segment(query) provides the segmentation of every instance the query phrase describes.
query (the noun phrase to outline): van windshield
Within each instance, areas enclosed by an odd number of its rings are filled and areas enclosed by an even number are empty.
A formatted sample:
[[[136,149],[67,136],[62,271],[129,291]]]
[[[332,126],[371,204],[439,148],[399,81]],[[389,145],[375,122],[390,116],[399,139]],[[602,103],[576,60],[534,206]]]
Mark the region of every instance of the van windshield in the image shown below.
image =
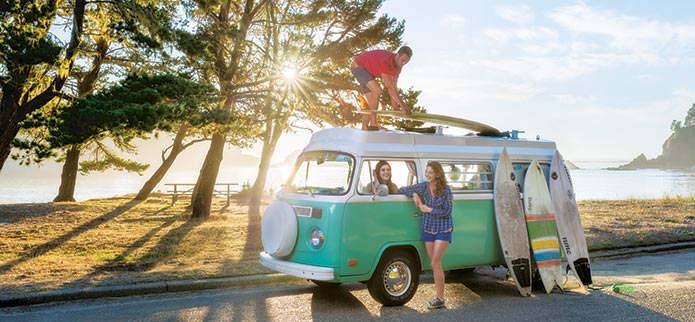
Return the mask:
[[[354,169],[354,160],[351,155],[334,152],[309,152],[300,156],[294,174],[290,180],[290,184],[285,189],[289,192],[300,193],[304,193],[312,195],[340,195],[344,194],[348,191]]]

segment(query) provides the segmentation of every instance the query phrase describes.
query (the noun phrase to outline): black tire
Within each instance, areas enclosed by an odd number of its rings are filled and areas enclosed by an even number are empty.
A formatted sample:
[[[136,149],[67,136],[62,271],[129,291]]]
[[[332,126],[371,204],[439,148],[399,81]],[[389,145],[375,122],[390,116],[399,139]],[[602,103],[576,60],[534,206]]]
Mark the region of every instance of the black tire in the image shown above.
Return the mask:
[[[342,284],[338,282],[330,282],[315,280],[311,279],[313,280],[309,280],[317,286],[323,288],[336,288],[340,286]]]
[[[403,251],[396,251],[392,252],[386,252],[382,257],[372,277],[367,283],[368,289],[371,296],[378,302],[386,306],[398,306],[403,305],[409,301],[415,294],[419,284],[420,268],[416,261],[411,254]]]

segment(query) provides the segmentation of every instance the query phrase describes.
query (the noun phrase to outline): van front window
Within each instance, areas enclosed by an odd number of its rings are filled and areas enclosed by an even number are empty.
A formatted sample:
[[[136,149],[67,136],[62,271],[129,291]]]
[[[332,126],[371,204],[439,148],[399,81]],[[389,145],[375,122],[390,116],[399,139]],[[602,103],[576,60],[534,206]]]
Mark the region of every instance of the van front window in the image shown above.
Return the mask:
[[[350,155],[333,152],[309,152],[300,156],[295,172],[290,180],[290,184],[286,188],[287,192],[304,193],[312,195],[340,195],[344,194],[348,191],[351,179],[354,169],[354,159]]]

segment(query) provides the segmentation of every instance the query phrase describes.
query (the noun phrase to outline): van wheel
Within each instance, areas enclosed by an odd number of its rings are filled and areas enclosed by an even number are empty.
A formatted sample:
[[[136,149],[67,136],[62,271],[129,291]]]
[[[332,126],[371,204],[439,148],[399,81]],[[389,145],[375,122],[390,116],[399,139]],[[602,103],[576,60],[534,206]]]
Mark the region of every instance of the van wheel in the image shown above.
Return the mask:
[[[367,284],[370,295],[378,302],[386,306],[399,306],[405,304],[413,297],[417,290],[419,283],[420,269],[412,255],[402,251],[394,251],[385,253],[372,277]]]

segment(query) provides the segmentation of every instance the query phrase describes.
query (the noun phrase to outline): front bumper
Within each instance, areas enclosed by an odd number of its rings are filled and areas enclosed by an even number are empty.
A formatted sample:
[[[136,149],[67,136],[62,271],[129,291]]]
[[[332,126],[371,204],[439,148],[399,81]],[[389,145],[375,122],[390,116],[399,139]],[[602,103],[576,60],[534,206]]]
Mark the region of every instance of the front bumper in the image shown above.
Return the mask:
[[[290,262],[273,257],[266,252],[260,252],[259,257],[260,263],[264,266],[272,270],[289,275],[313,280],[324,281],[330,281],[335,279],[333,268],[308,265]]]

